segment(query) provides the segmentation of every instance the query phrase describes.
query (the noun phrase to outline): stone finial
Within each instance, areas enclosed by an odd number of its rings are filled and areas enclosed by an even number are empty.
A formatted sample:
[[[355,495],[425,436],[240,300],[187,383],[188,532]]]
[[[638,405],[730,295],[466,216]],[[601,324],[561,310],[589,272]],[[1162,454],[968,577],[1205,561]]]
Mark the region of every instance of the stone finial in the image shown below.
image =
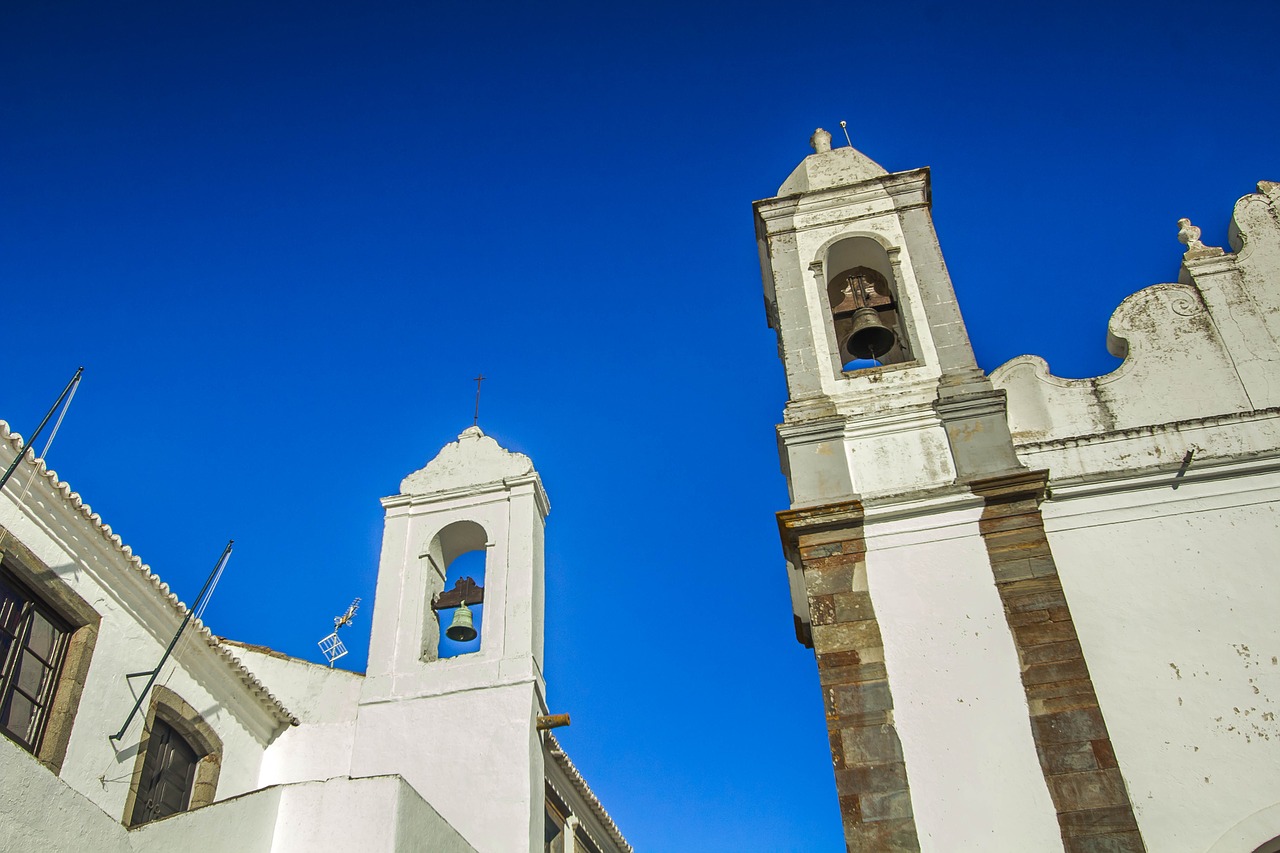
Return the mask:
[[[830,133],[821,128],[817,128],[810,139],[810,144],[816,153],[821,154],[831,151],[831,143],[832,137]]]
[[[1178,240],[1187,246],[1183,259],[1194,259],[1222,255],[1224,251],[1220,248],[1206,246],[1201,240],[1201,229],[1193,225],[1188,218],[1178,219]]]
[[[1269,198],[1275,198],[1280,197],[1280,182],[1276,182],[1264,180],[1257,181],[1257,192]]]

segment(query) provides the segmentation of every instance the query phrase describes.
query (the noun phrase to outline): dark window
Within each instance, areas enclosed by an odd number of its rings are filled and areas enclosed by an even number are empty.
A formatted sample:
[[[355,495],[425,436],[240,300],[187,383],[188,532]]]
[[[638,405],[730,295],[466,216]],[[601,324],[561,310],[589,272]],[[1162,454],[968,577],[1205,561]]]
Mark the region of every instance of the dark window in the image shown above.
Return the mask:
[[[0,704],[0,727],[6,735],[34,754],[38,752],[65,654],[69,630],[67,625],[10,574],[0,570]]]
[[[149,738],[131,824],[138,825],[187,810],[193,788],[196,766],[200,757],[188,742],[163,720],[155,719]]]

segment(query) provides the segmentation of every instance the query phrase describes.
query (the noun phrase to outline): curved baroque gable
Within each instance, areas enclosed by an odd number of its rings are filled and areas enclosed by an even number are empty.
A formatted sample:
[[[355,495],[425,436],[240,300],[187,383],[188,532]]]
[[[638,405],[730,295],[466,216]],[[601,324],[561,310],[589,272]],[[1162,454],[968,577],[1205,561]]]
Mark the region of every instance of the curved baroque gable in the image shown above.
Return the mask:
[[[400,486],[401,494],[422,495],[493,483],[534,473],[533,463],[526,455],[509,451],[502,447],[492,438],[487,436],[475,425],[463,431],[455,442],[446,445],[429,464],[405,477]]]
[[[1068,379],[1052,375],[1046,362],[1038,356],[1022,355],[1000,366],[990,375],[994,386],[1006,390],[1009,422],[1015,442],[1043,442],[1201,418],[1262,410],[1280,403],[1280,383],[1270,378],[1280,374],[1280,322],[1275,318],[1280,304],[1280,222],[1277,185],[1261,181],[1258,193],[1241,198],[1235,207],[1230,237],[1237,254],[1202,245],[1199,229],[1182,219],[1179,239],[1187,244],[1180,283],[1156,284],[1125,298],[1108,323],[1107,345],[1110,353],[1125,360],[1115,371],[1096,378]]]

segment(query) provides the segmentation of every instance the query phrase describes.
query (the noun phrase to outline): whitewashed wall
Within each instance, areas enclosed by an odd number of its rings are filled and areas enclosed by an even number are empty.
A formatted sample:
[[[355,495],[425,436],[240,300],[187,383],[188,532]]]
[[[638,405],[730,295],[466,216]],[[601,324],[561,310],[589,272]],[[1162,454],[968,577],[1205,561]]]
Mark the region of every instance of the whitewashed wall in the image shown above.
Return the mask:
[[[1061,851],[1062,841],[1050,795],[1036,757],[1017,657],[978,526],[981,507],[930,506],[909,517],[877,522],[869,518],[866,528],[866,578],[854,577],[855,590],[866,583],[879,624],[894,707],[893,718],[902,744],[921,851]]]
[[[1148,849],[1155,851],[1204,851],[1239,824],[1280,802],[1280,597],[1280,472],[1216,479],[1187,476],[1173,490],[1171,479],[1139,489],[1059,489],[1043,509],[1046,528],[1097,693]],[[1280,834],[1280,813],[1254,827],[1244,852]]]

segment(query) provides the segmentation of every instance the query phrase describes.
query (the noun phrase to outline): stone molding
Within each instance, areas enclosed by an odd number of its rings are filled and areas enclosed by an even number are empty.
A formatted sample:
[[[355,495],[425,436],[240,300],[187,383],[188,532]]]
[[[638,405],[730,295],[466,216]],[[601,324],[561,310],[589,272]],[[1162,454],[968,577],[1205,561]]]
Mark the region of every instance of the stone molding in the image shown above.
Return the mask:
[[[197,764],[187,812],[214,803],[222,761],[223,749],[222,740],[200,713],[173,691],[163,685],[154,685],[144,727],[137,751],[122,821],[127,826],[133,826],[132,818],[141,784],[144,763],[155,719],[159,718],[172,727],[196,750],[202,754]]]

